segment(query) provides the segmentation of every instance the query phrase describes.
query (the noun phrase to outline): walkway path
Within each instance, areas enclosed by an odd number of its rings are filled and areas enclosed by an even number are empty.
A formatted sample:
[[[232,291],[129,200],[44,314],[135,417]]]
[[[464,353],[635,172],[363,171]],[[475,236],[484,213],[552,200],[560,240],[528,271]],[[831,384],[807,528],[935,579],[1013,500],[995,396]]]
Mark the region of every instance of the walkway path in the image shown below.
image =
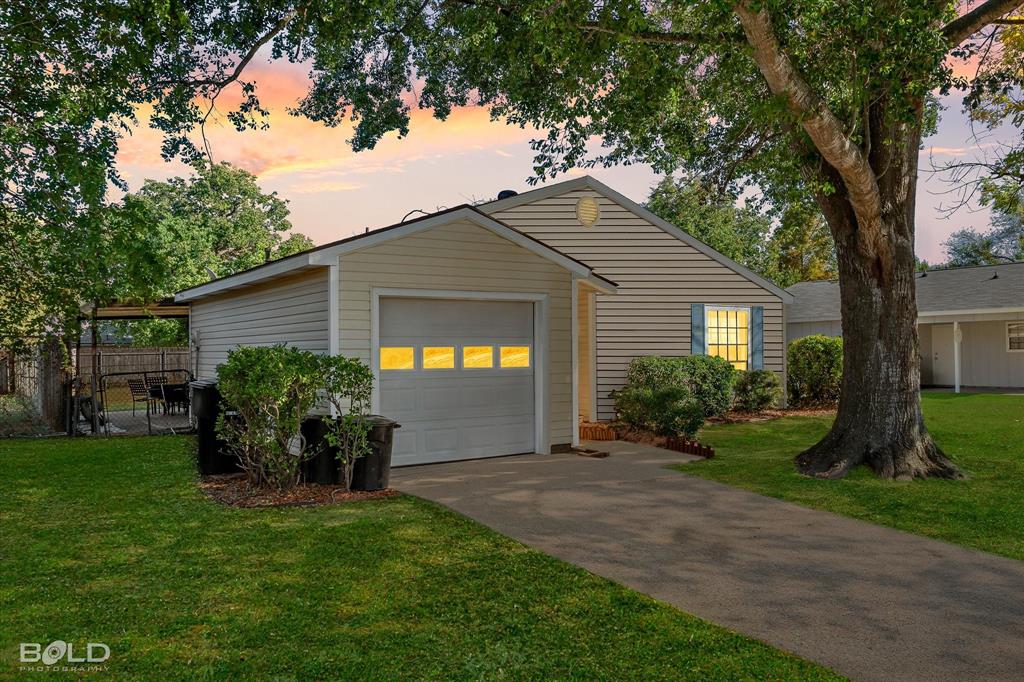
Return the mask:
[[[821,663],[856,680],[1024,680],[1024,563],[970,550],[821,511],[813,510],[665,469],[664,465],[690,457],[654,448],[617,442],[599,444],[614,455],[598,460],[568,455],[533,455],[396,469],[391,484],[403,491],[439,502],[526,544],[704,618]]]

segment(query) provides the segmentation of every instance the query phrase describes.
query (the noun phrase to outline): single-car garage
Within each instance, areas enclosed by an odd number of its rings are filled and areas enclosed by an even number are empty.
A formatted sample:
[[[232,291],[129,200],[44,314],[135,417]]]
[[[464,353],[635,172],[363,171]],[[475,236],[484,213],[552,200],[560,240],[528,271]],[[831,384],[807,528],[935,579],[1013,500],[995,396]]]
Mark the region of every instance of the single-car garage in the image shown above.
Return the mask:
[[[357,357],[371,367],[376,380],[371,402],[372,411],[398,420],[393,465],[406,465],[535,452],[544,453],[578,443],[579,323],[577,300],[594,292],[615,293],[616,285],[595,274],[589,266],[470,207],[462,206],[340,241],[181,292],[176,300],[191,303],[191,345],[198,377],[211,379],[233,346],[287,343],[319,352]]]
[[[393,460],[396,465],[417,464],[533,452],[537,447],[537,394],[534,315],[541,302],[506,300],[468,300],[457,298],[381,297],[379,301],[379,360],[380,412],[397,420],[403,426],[396,432]]]

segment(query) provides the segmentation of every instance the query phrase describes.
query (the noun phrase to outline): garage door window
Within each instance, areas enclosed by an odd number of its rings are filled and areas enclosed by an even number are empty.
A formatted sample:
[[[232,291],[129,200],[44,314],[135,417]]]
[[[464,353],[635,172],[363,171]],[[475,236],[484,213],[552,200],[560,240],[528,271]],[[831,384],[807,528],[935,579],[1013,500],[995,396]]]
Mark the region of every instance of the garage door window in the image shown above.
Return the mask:
[[[415,369],[415,349],[412,347],[380,347],[380,366],[381,370],[411,370]]]
[[[471,369],[478,368],[493,368],[493,346],[463,346],[462,353],[463,368]]]
[[[530,368],[530,346],[501,346],[500,351],[500,364],[501,368]]]
[[[422,350],[422,366],[424,370],[439,369],[453,369],[455,365],[455,348],[453,347],[424,347]]]

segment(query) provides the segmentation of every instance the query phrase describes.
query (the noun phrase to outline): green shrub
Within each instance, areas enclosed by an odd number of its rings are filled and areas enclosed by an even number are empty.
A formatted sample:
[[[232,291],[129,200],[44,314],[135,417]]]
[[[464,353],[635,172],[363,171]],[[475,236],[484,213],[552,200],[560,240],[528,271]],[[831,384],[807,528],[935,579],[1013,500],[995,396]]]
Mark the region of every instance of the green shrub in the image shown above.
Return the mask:
[[[839,400],[842,375],[843,356],[842,339],[820,335],[813,335],[798,339],[790,343],[787,350],[788,386],[791,404],[798,406],[835,404]]]
[[[733,401],[734,368],[729,362],[721,358],[702,355],[680,357],[645,356],[634,358],[627,368],[627,384],[635,386],[644,386],[654,389],[669,386],[686,386],[703,409],[705,417],[721,416],[731,408]]]
[[[778,405],[782,396],[781,382],[774,372],[767,370],[754,370],[743,372],[739,372],[734,385],[735,401],[735,408],[745,412],[758,413]]]
[[[217,368],[219,390],[228,409],[238,413],[234,418],[222,414],[218,419],[218,431],[238,459],[252,486],[270,485],[280,489],[292,488],[298,483],[301,463],[308,458],[306,443],[300,431],[301,423],[317,403],[317,392],[322,385],[320,359],[313,353],[282,345],[265,347],[240,347],[229,352],[227,362]]]
[[[736,369],[724,358],[702,355],[686,356],[679,359],[684,369],[689,387],[698,401],[703,406],[705,417],[723,416],[732,407],[734,378]]]
[[[614,393],[615,405],[619,420],[630,428],[653,432],[658,435],[693,438],[704,423],[704,415],[702,407],[688,388],[683,385],[665,386],[657,388],[646,386],[629,385]]]
[[[651,387],[686,383],[686,377],[679,357],[648,356],[641,356],[633,359],[629,364],[627,370],[627,384],[635,386],[646,386]]]
[[[320,359],[322,379],[328,402],[334,408],[335,416],[324,418],[327,428],[326,441],[337,450],[337,456],[341,464],[342,478],[346,490],[351,490],[352,474],[356,460],[369,454],[371,450],[369,438],[371,426],[366,417],[371,398],[373,383],[373,371],[364,363],[357,359],[340,356],[325,356]]]

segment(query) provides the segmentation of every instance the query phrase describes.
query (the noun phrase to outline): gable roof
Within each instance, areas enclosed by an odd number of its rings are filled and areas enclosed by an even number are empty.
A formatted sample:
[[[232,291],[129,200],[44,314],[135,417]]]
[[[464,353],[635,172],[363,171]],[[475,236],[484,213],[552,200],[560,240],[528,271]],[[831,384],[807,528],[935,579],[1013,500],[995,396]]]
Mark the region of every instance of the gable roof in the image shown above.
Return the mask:
[[[918,311],[921,316],[938,315],[960,312],[995,312],[1024,309],[1024,261],[997,265],[930,270],[916,275],[916,284]],[[795,299],[787,312],[787,322],[840,320],[840,292],[838,280],[799,282],[788,289]]]
[[[617,284],[595,273],[590,266],[486,214],[474,207],[465,204],[364,233],[355,235],[211,281],[176,293],[174,297],[175,302],[188,302],[226,291],[268,280],[287,274],[326,267],[337,262],[338,257],[388,241],[459,221],[470,222],[526,249],[572,272],[599,290],[609,293],[616,292]]]
[[[724,255],[705,243],[665,220],[639,204],[590,176],[586,175],[578,178],[548,185],[521,193],[511,197],[481,204],[479,208],[489,213],[496,213],[522,205],[582,189],[590,189],[617,203],[670,235],[675,237],[724,266],[778,296],[786,303],[791,303],[793,299],[792,294],[764,277],[757,274]]]

